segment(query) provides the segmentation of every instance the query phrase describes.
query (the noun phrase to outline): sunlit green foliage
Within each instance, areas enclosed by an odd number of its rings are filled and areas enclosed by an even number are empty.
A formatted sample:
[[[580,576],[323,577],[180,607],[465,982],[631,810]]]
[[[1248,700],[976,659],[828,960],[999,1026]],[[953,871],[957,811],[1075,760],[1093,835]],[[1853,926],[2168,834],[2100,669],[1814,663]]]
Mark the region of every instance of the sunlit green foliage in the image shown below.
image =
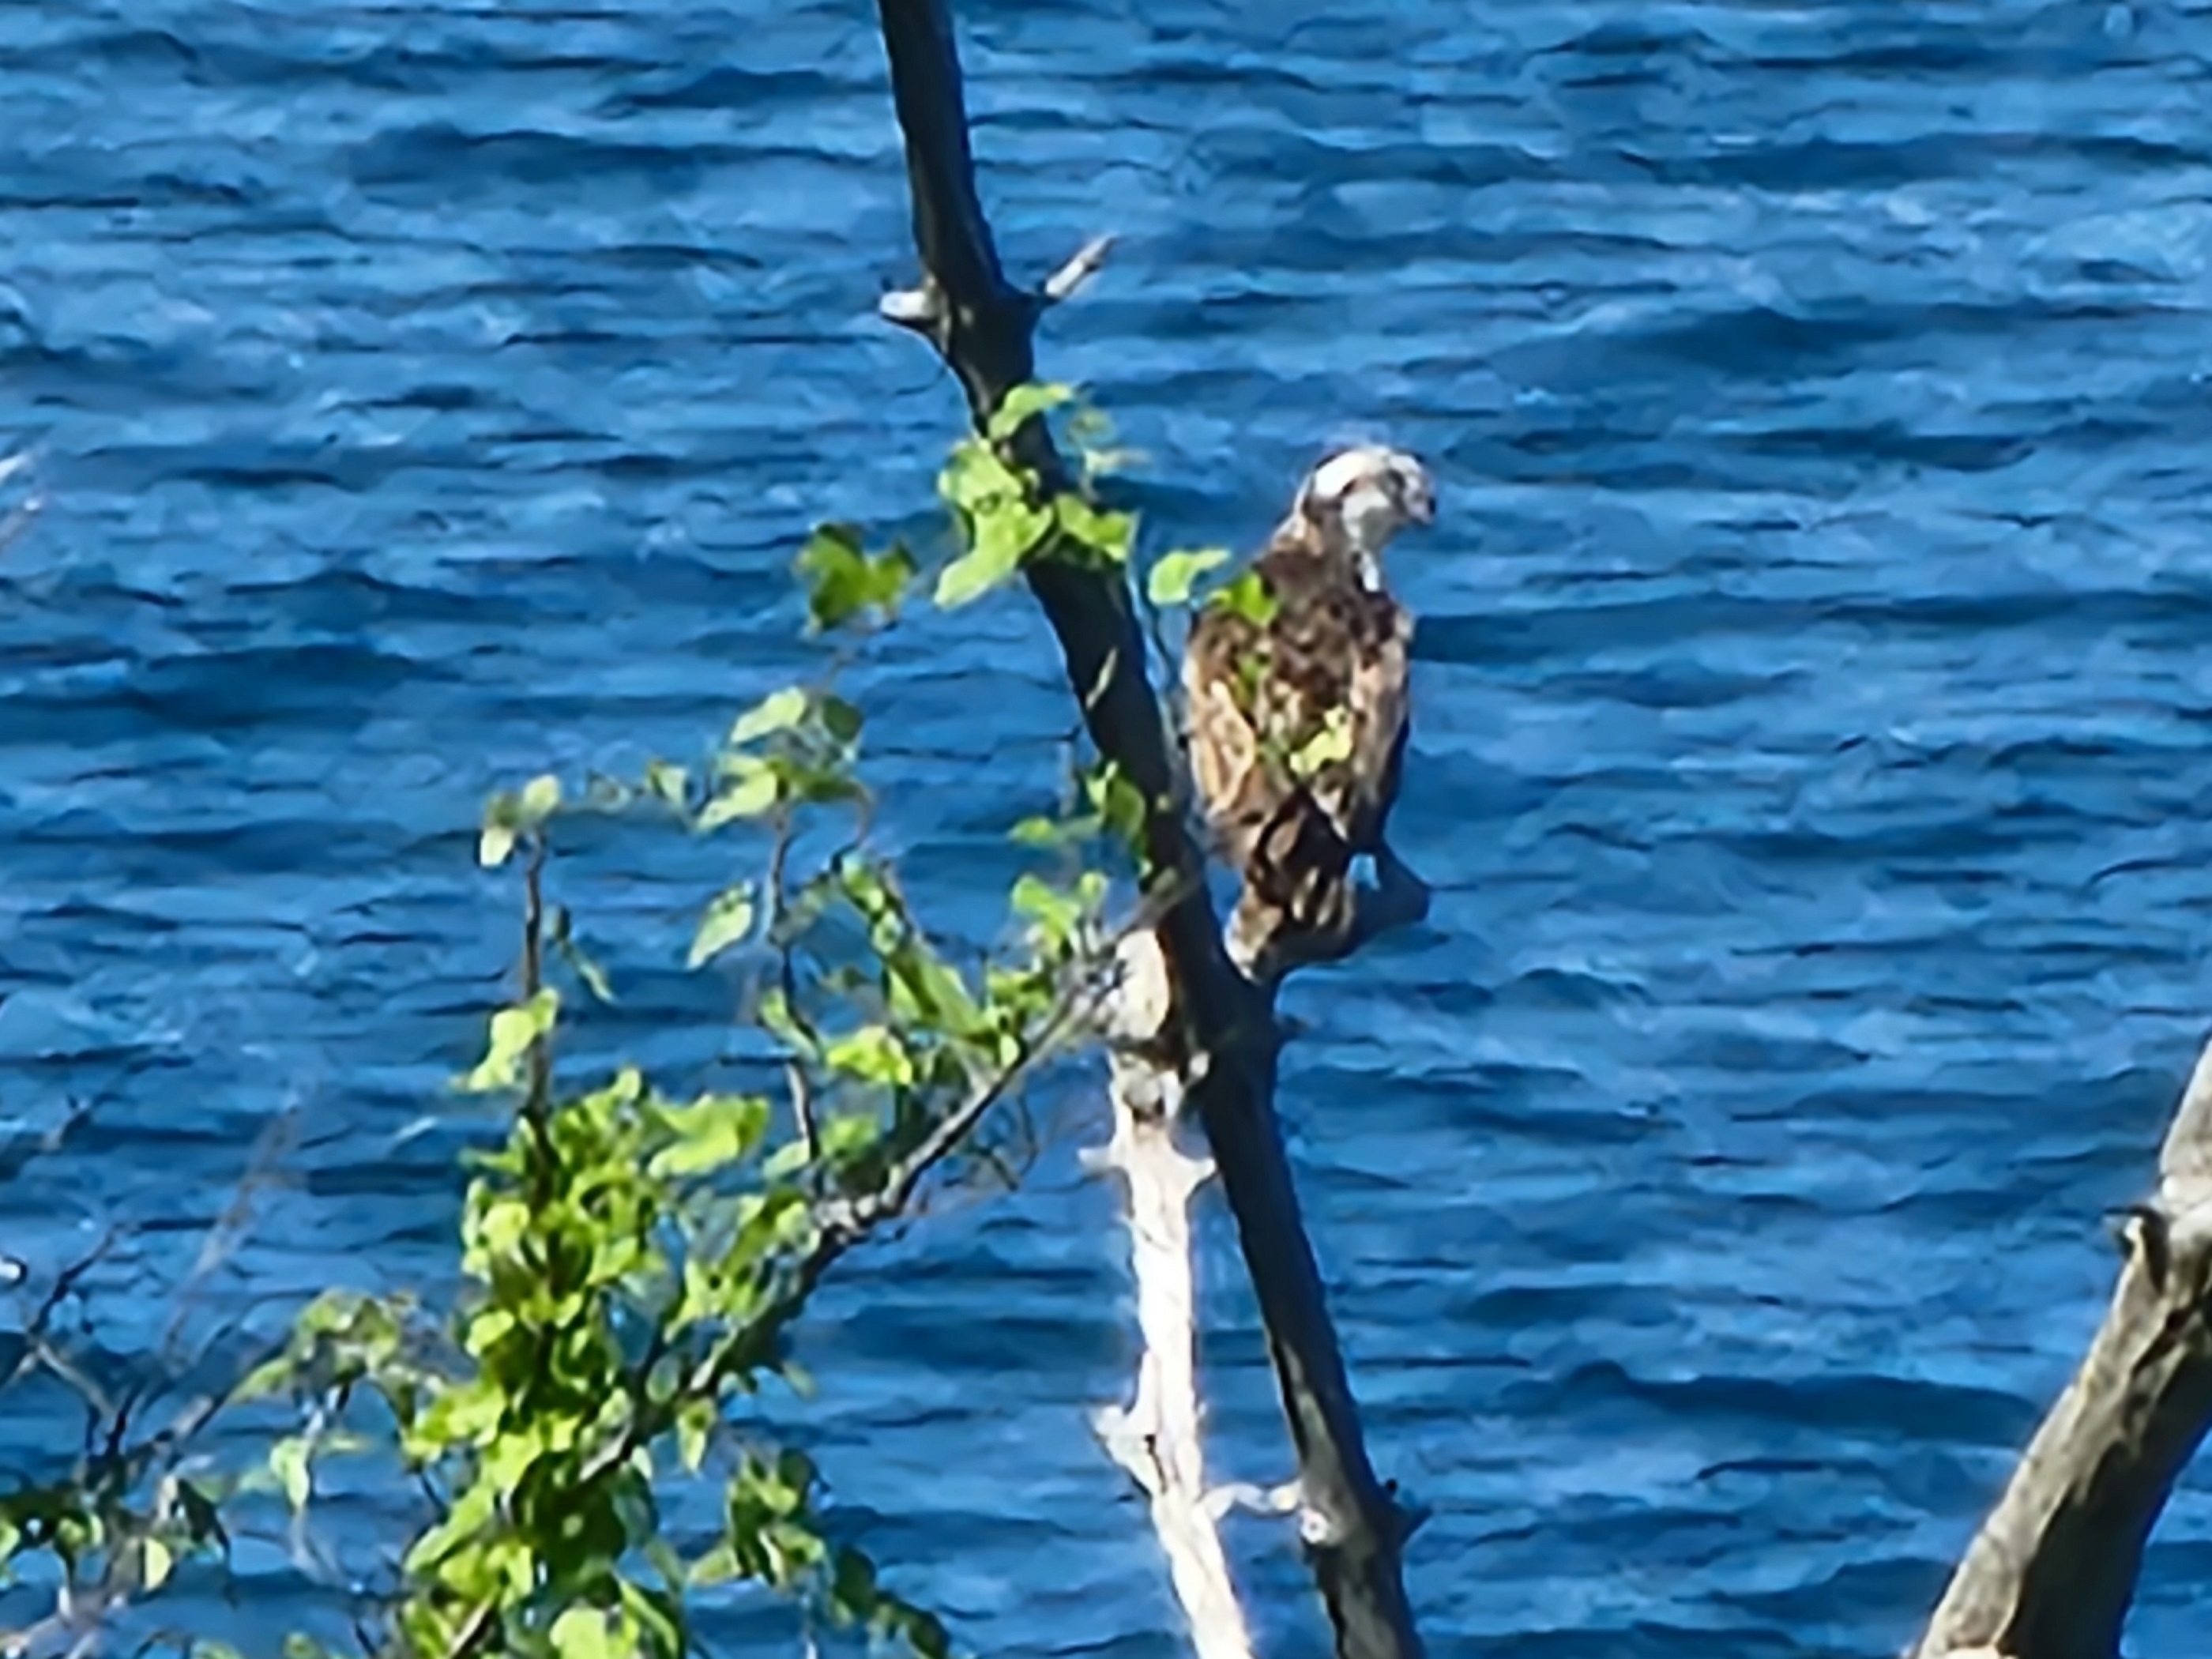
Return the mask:
[[[810,625],[817,632],[840,629],[857,620],[890,621],[916,570],[913,556],[902,544],[872,556],[865,551],[859,529],[846,524],[830,524],[817,529],[799,555],[795,568],[809,590]]]
[[[967,605],[1006,582],[1031,558],[1042,557],[1088,568],[1122,570],[1131,561],[1137,526],[1133,515],[1100,506],[1089,487],[1109,459],[1105,453],[1079,444],[1085,487],[1050,489],[1018,458],[1018,434],[1029,421],[1076,401],[1076,393],[1066,386],[1040,385],[1018,388],[1008,396],[984,434],[963,440],[939,477],[939,492],[952,509],[964,551],[939,573],[935,601],[946,609]],[[1096,423],[1072,417],[1070,424],[1079,431]]]
[[[1229,561],[1231,554],[1222,548],[1174,551],[1165,555],[1157,561],[1148,574],[1146,587],[1148,599],[1156,606],[1167,607],[1188,605],[1199,579]]]
[[[869,850],[859,757],[864,717],[824,682],[775,690],[738,716],[708,767],[653,763],[635,781],[586,792],[590,811],[646,805],[702,835],[748,827],[765,866],[708,900],[687,958],[761,978],[756,1018],[781,1053],[756,1092],[671,1096],[632,1066],[577,1091],[561,1087],[550,1057],[570,1013],[548,969],[547,860],[568,797],[550,777],[495,799],[487,812],[479,856],[493,866],[523,854],[527,923],[520,994],[491,1016],[485,1051],[461,1085],[514,1095],[516,1112],[503,1146],[477,1158],[459,1239],[465,1292],[451,1315],[433,1319],[404,1303],[343,1296],[319,1302],[252,1389],[295,1400],[306,1428],[272,1451],[270,1474],[294,1505],[312,1505],[315,1469],[367,1395],[395,1428],[400,1457],[433,1498],[434,1519],[406,1551],[383,1643],[406,1656],[677,1656],[685,1650],[695,1598],[715,1586],[746,1582],[804,1596],[833,1620],[897,1637],[924,1656],[945,1651],[948,1638],[936,1619],[883,1588],[867,1559],[829,1535],[813,1466],[776,1440],[757,1397],[787,1373],[785,1338],[823,1274],[843,1252],[906,1210],[930,1171],[973,1149],[985,1113],[1042,1057],[1084,1036],[1104,954],[1105,876],[1078,868],[1063,884],[1029,873],[1013,885],[1010,946],[975,967],[957,964],[920,926],[892,866]],[[969,548],[938,580],[939,603],[961,604],[984,574],[998,580],[1056,526],[1097,556],[1126,558],[1130,527],[1105,514],[1031,504],[1029,484],[988,443],[957,450],[943,483]],[[816,533],[796,560],[816,631],[879,625],[895,616],[915,568],[902,548],[871,554],[857,530],[833,525]],[[659,1523],[678,1486],[713,1482],[722,1523],[714,1536],[678,1543]],[[1141,821],[1133,791],[1101,775],[1086,818],[1051,831],[1056,843]],[[847,844],[811,869],[788,867],[802,818],[828,811],[852,817]]]
[[[388,1659],[462,1659],[501,1653],[559,1659],[677,1659],[690,1649],[699,1598],[749,1586],[798,1596],[828,1619],[934,1656],[950,1645],[939,1620],[884,1587],[870,1560],[835,1534],[817,1470],[776,1435],[764,1393],[798,1388],[787,1340],[824,1273],[878,1229],[911,1212],[932,1178],[1004,1175],[1003,1136],[990,1122],[1042,1060],[1087,1041],[1109,959],[1107,878],[1084,860],[1101,843],[1139,844],[1147,804],[1110,766],[1085,773],[1067,811],[1024,820],[1013,840],[1061,857],[1012,881],[1004,944],[977,959],[947,951],[925,929],[893,864],[873,849],[861,763],[864,711],[834,690],[840,661],[899,617],[921,578],[904,545],[871,549],[858,526],[826,524],[795,555],[811,635],[836,637],[817,680],[776,690],[740,713],[703,764],[653,761],[630,780],[534,778],[488,804],[477,859],[522,888],[520,982],[456,1089],[510,1109],[498,1142],[474,1154],[456,1239],[459,1296],[326,1294],[235,1389],[200,1399],[185,1433],[126,1435],[52,1486],[0,1492],[0,1568],[34,1555],[55,1562],[91,1609],[158,1593],[187,1558],[224,1551],[223,1506],[259,1494],[302,1533],[315,1525],[334,1458],[409,1474],[424,1508],[361,1639]],[[574,1080],[592,1006],[617,993],[552,893],[565,824],[587,812],[726,840],[741,866],[702,903],[684,962],[738,982],[768,1052],[738,1088],[672,1089],[618,1061]],[[939,482],[961,550],[933,580],[939,606],[969,604],[1041,556],[1127,570],[1137,526],[1080,488],[1049,493],[1015,458],[1023,422],[1062,412],[1073,429],[1103,431],[1064,386],[1020,390],[987,435],[957,445]],[[216,1413],[246,1402],[287,1419],[252,1469],[184,1479],[175,1454]],[[1218,555],[1171,555],[1154,597],[1181,604]],[[719,1522],[709,1534],[678,1539],[662,1522],[672,1502],[705,1493]],[[1078,441],[1087,480],[1110,459]]]
[[[1333,707],[1324,714],[1319,726],[1287,756],[1287,767],[1291,777],[1308,781],[1328,767],[1342,763],[1349,757],[1353,748],[1350,714],[1342,707]]]
[[[1273,621],[1279,609],[1279,602],[1264,577],[1255,571],[1246,571],[1214,593],[1207,602],[1262,628]]]

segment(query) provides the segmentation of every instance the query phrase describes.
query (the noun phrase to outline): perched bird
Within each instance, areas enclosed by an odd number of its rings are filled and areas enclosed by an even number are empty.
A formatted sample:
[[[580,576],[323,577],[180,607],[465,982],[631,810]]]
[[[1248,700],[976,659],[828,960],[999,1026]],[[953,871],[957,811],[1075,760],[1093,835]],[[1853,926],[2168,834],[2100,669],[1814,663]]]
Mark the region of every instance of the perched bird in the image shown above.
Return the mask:
[[[1207,819],[1246,888],[1237,916],[1240,930],[1335,936],[1351,922],[1352,860],[1371,854],[1381,877],[1401,869],[1384,842],[1408,730],[1411,616],[1388,592],[1380,560],[1386,544],[1404,525],[1431,523],[1436,502],[1430,477],[1414,457],[1384,447],[1358,447],[1329,456],[1312,471],[1251,569],[1202,606],[1190,630],[1183,666],[1193,775]]]

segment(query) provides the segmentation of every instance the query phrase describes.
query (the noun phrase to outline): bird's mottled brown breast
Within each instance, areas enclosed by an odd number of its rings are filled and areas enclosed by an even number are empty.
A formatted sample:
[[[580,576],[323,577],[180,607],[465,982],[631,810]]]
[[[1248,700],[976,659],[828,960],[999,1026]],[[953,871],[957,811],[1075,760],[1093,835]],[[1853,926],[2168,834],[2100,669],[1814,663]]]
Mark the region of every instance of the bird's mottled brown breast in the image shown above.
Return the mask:
[[[1301,555],[1262,558],[1257,568],[1277,599],[1277,610],[1267,633],[1274,675],[1310,708],[1323,710],[1341,706],[1352,695],[1363,670],[1395,645],[1404,625],[1404,612],[1389,595],[1364,588],[1343,562]]]
[[[1407,720],[1407,684],[1410,618],[1389,596],[1361,586],[1350,562],[1304,543],[1278,541],[1255,565],[1273,603],[1265,622],[1219,606],[1206,609],[1194,623],[1186,657],[1185,682],[1192,726],[1193,770],[1209,815],[1241,864],[1249,838],[1302,785],[1353,851],[1370,850],[1394,795]]]

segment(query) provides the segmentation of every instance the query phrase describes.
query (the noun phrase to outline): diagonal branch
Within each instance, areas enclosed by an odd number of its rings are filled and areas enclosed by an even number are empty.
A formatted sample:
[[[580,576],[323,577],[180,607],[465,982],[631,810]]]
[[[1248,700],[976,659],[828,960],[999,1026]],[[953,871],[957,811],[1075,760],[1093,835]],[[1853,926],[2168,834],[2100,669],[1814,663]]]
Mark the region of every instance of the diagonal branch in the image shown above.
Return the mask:
[[[1140,854],[1148,892],[1170,895],[1158,932],[1177,997],[1166,1038],[1210,1140],[1266,1328],[1297,1460],[1311,1563],[1345,1659],[1410,1659],[1420,1650],[1401,1577],[1401,1513],[1372,1471],[1272,1105],[1279,1038],[1271,988],[1246,978],[1228,958],[1204,882],[1202,853],[1185,823],[1166,724],[1146,672],[1145,636],[1125,576],[1057,558],[1048,545],[1025,566],[1028,582],[1055,634],[1091,740],[1149,803]],[[1033,331],[1045,297],[1015,287],[1005,276],[976,191],[957,46],[945,0],[878,0],[898,118],[906,142],[916,241],[926,276],[922,290],[887,302],[886,313],[927,336],[961,383],[979,426],[1012,390],[1034,379]],[[1042,420],[1031,420],[1015,440],[1018,458],[1054,488],[1066,487],[1066,471]],[[1096,262],[1087,250],[1067,270]]]
[[[2149,1201],[2130,1209],[2122,1237],[2127,1255],[2109,1311],[2079,1370],[2025,1452],[2003,1496],[1972,1541],[1914,1653],[1915,1659],[1966,1659],[1991,1652],[2008,1659],[2080,1659],[2117,1654],[2148,1539],[2177,1479],[2212,1425],[2212,1045],[2201,1054],[2160,1154],[2159,1186]]]

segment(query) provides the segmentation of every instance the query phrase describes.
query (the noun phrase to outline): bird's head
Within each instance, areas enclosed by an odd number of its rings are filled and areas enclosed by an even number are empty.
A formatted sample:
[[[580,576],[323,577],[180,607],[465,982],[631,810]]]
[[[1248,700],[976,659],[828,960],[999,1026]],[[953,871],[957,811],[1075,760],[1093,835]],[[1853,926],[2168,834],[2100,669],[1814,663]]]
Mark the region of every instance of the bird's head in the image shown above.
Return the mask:
[[[1340,547],[1356,556],[1371,582],[1379,579],[1376,561],[1393,536],[1407,524],[1425,526],[1433,522],[1436,491],[1429,475],[1418,459],[1407,453],[1380,446],[1361,446],[1334,453],[1313,470],[1299,490],[1295,514],[1318,532],[1324,545]]]

